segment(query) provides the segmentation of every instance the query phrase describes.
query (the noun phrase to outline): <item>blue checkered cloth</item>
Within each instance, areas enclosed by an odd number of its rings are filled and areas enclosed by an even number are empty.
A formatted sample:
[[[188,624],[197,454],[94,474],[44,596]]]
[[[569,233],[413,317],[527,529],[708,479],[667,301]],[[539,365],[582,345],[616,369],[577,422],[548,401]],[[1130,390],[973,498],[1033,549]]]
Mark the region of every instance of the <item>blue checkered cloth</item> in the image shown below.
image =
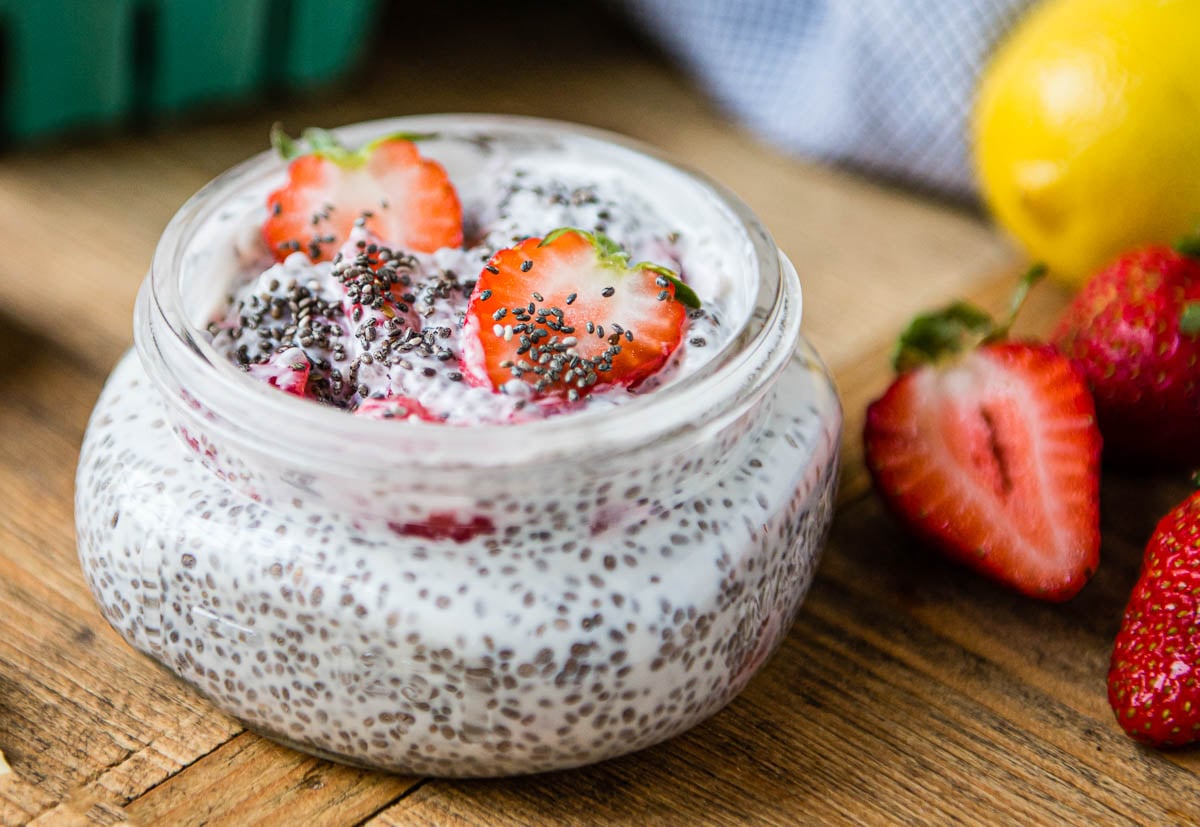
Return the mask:
[[[625,9],[697,78],[720,104],[763,137],[789,151],[950,192],[967,193],[973,191],[968,154],[967,119],[977,76],[993,45],[1031,0],[620,0]]]

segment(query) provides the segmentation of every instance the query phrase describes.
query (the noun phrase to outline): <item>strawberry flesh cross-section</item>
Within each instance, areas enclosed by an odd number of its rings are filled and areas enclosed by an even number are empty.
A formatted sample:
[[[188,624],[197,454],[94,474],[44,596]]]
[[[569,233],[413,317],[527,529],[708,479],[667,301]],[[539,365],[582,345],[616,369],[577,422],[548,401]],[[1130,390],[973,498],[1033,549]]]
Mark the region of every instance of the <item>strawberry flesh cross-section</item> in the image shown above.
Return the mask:
[[[291,159],[287,184],[271,193],[267,200],[268,217],[262,228],[264,242],[278,261],[302,251],[313,261],[329,260],[357,225],[362,227],[395,247],[429,254],[443,247],[459,247],[462,242],[462,211],[458,196],[444,168],[434,160],[422,157],[411,136],[388,136],[371,142],[354,152],[345,149],[329,132],[308,129],[304,134],[314,151],[300,155],[294,143],[279,131],[272,133],[273,142],[284,156]]]
[[[1030,287],[1045,271],[1035,266],[1019,284],[1008,317],[1000,324],[976,307],[959,302],[916,318],[902,336],[893,362],[900,373],[883,395],[868,407],[864,432],[864,456],[877,490],[886,504],[913,533],[951,558],[1028,596],[1051,601],[1066,600],[1078,593],[1096,569],[1099,557],[1099,463],[1101,444],[1092,399],[1077,369],[1051,346],[1007,340],[1008,331]]]
[[[528,384],[536,397],[555,396],[575,400],[599,388],[618,386],[633,387],[662,367],[681,343],[688,318],[687,307],[700,305],[695,295],[671,270],[649,263],[628,264],[628,256],[608,237],[567,227],[495,253],[479,276],[468,305],[463,335],[463,368],[470,382],[503,391],[513,382]]]

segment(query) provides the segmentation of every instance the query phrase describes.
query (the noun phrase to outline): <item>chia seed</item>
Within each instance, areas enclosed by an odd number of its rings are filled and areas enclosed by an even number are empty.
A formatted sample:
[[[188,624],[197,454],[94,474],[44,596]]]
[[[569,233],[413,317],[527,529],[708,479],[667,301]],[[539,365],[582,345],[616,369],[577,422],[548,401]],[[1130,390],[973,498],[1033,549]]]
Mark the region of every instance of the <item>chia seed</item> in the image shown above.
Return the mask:
[[[569,317],[580,294],[569,292],[557,307],[545,305],[544,287],[531,277],[530,301],[520,306],[494,308],[489,341],[506,341],[526,365],[505,358],[502,370],[522,377],[530,390],[502,395],[462,381],[462,339],[466,334],[466,307],[478,280],[458,277],[457,272],[501,274],[492,257],[504,246],[537,234],[526,225],[532,202],[556,211],[555,223],[597,229],[604,223],[619,241],[650,238],[666,239],[669,231],[645,207],[637,218],[593,185],[565,185],[527,174],[505,178],[490,226],[466,216],[475,245],[456,256],[412,254],[363,237],[333,250],[332,204],[314,212],[311,238],[287,240],[285,249],[321,253],[332,260],[315,265],[297,256],[262,273],[251,272],[229,298],[229,313],[214,320],[207,329],[215,345],[247,372],[263,378],[280,367],[297,374],[306,371],[304,393],[324,403],[355,411],[364,388],[378,397],[394,395],[423,400],[437,418],[455,421],[451,408],[470,400],[471,419],[505,418],[520,408],[538,416],[550,408],[528,404],[532,390],[560,395],[565,404],[590,403],[587,392],[610,370],[621,345],[634,341],[633,332],[610,318]],[[683,348],[697,348],[720,331],[720,318],[688,310],[689,328]],[[659,374],[642,384],[647,390],[659,385],[687,359],[676,358]],[[633,395],[632,391],[606,388],[596,397],[615,404]],[[669,281],[661,275],[654,279],[660,298],[669,299]],[[526,257],[518,264],[522,273],[533,273],[535,261]],[[474,296],[481,303],[496,297],[489,288]],[[615,284],[600,290],[603,298],[615,296]],[[306,356],[307,367],[296,370],[298,352]],[[368,210],[356,217],[363,225],[372,214]]]

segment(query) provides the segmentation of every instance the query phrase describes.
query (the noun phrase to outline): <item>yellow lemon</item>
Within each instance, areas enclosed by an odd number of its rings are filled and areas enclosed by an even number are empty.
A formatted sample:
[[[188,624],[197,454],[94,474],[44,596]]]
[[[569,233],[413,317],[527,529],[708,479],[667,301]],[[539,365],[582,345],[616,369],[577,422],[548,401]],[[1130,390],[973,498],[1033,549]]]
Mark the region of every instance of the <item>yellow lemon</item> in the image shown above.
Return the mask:
[[[1002,43],[982,76],[972,123],[975,165],[982,192],[996,220],[1023,244],[1032,258],[1045,262],[1060,279],[1076,285],[1120,251],[1144,243],[1173,241],[1196,228],[1200,217],[1200,0],[1047,0],[1034,8]]]

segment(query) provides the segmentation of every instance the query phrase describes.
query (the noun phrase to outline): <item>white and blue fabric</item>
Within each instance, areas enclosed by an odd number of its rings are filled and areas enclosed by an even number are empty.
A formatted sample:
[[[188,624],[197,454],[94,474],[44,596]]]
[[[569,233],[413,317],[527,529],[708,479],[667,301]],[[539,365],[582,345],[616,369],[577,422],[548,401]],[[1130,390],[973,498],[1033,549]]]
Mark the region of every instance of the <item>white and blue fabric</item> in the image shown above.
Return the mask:
[[[978,74],[995,43],[1031,0],[621,0],[630,14],[698,79],[718,103],[767,140],[787,150],[818,159],[841,162],[876,174],[953,192],[972,192],[966,123]]]

